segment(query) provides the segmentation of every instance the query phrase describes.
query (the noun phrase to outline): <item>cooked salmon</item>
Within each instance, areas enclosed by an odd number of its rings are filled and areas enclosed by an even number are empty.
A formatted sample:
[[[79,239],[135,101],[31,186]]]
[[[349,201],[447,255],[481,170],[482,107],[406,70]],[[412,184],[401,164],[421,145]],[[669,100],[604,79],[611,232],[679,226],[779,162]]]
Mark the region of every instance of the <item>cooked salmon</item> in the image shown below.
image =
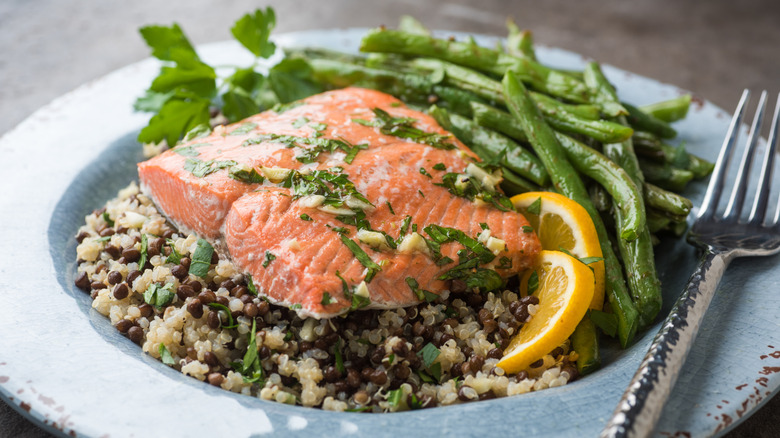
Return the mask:
[[[441,240],[440,249],[426,228],[431,224],[459,231],[493,252],[494,260],[480,266],[506,277],[532,265],[541,246],[534,233],[523,232],[528,223],[521,214],[497,208],[490,203],[455,195],[442,181],[447,173],[463,173],[478,158],[427,115],[409,108],[390,95],[368,89],[348,88],[312,96],[281,112],[268,111],[187,142],[139,165],[141,188],[179,229],[199,234],[226,252],[236,265],[251,275],[260,293],[274,302],[295,308],[304,316],[332,317],[355,307],[356,295],[367,308],[392,308],[420,303],[422,291],[437,294],[449,286],[441,277],[460,265],[469,253],[457,238]],[[381,113],[392,117],[396,129],[412,128],[411,136],[382,126]]]

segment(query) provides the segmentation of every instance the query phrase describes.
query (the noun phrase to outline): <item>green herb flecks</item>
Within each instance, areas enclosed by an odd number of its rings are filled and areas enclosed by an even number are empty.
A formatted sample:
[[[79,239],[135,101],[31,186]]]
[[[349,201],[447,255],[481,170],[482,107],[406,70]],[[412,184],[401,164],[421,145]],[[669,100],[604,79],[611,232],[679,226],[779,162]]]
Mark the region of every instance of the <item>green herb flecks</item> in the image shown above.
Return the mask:
[[[173,365],[175,364],[175,360],[174,360],[172,355],[165,345],[161,343],[158,349],[158,352],[160,356],[161,361],[165,364],[168,365]]]
[[[220,324],[223,329],[232,329],[238,327],[233,318],[232,313],[228,307],[219,303],[213,302],[208,304],[208,306],[218,311],[223,311],[226,315],[227,320],[227,324],[223,323],[220,315]]]
[[[258,290],[255,284],[254,284],[252,275],[247,273],[246,275],[245,273],[245,279],[247,286],[247,288],[252,295],[254,296],[258,296]]]
[[[269,251],[266,251],[264,256],[264,260],[262,264],[263,268],[267,268],[270,264],[270,263],[276,259],[276,255],[275,255]]]
[[[287,177],[281,184],[282,187],[290,188],[293,195],[293,199],[298,199],[305,196],[314,195],[321,195],[325,197],[323,204],[329,206],[340,208],[346,207],[346,201],[350,197],[367,205],[373,206],[361,193],[356,190],[355,185],[351,182],[346,174],[340,173],[331,173],[327,171],[316,171],[306,174],[295,171],[289,173]]]
[[[338,372],[342,375],[346,374],[346,370],[344,364],[343,357],[341,351],[341,338],[338,338],[334,344],[332,351],[334,355],[335,362],[335,366]]]
[[[146,290],[143,295],[144,301],[160,310],[171,303],[175,295],[172,283],[168,283],[163,286],[153,282]]]
[[[371,303],[370,298],[359,295],[354,292],[353,288],[350,288],[348,284],[345,279],[344,279],[337,270],[336,275],[340,280],[342,284],[342,292],[344,296],[347,300],[351,302],[350,311],[357,310],[363,308],[367,306]]]
[[[395,212],[390,202],[388,201],[386,201],[386,204],[389,210],[392,215],[395,215]]]
[[[253,319],[252,329],[249,333],[249,341],[247,350],[241,362],[233,362],[229,365],[236,371],[241,374],[245,383],[257,383],[263,387],[265,374],[260,362],[258,354],[258,347],[256,337],[256,320]]]
[[[419,170],[419,172],[423,175],[429,177],[427,178],[432,178],[432,176],[425,168],[421,167]]]
[[[184,168],[195,176],[201,178],[223,169],[229,168],[238,164],[238,163],[232,160],[222,161],[213,160],[205,161],[195,158],[187,158],[184,164]]]
[[[541,211],[541,201],[542,203],[541,197],[539,197],[527,207],[526,211],[531,214],[535,215],[539,215]]]
[[[148,237],[145,233],[141,235],[140,250],[140,258],[138,262],[139,270],[143,270],[146,264],[148,256]]]
[[[166,243],[170,246],[171,252],[166,259],[166,263],[179,264],[181,260],[182,256],[175,248],[175,242],[171,239],[166,239]]]
[[[451,172],[442,176],[442,182],[433,184],[446,188],[451,193],[456,196],[462,197],[472,201],[479,199],[487,203],[491,204],[496,208],[502,211],[512,211],[514,208],[510,200],[506,196],[499,192],[490,190],[482,186],[478,179],[468,175]]]
[[[497,256],[476,239],[468,236],[462,231],[452,228],[443,227],[432,224],[423,229],[431,238],[430,248],[438,250],[440,245],[449,242],[457,242],[465,247],[457,252],[459,259],[457,265],[437,278],[441,280],[459,279],[465,281],[467,288],[478,288],[483,291],[491,291],[502,287],[504,283],[502,278],[496,271],[480,266],[492,262]]]
[[[405,281],[409,287],[415,295],[420,301],[431,302],[435,301],[438,297],[438,295],[426,290],[421,289],[417,281],[412,277],[406,277]]]
[[[537,271],[533,271],[529,277],[528,282],[528,295],[532,295],[533,294],[538,290],[539,284],[539,279]]]
[[[373,108],[376,118],[370,121],[362,119],[353,119],[354,122],[367,126],[378,127],[382,134],[389,135],[413,141],[417,143],[425,144],[440,149],[450,150],[455,148],[455,145],[449,141],[452,136],[429,132],[426,132],[413,126],[416,121],[414,118],[402,117],[394,117],[385,111],[379,108]]]
[[[300,215],[300,219],[301,219],[305,221],[313,221],[313,220],[309,215],[304,213]]]
[[[402,388],[398,388],[400,389],[392,390],[387,392],[387,400],[388,404],[392,407],[398,407],[401,403],[403,398],[404,392]]]
[[[202,238],[198,240],[196,248],[192,256],[188,273],[202,278],[206,278],[211,265],[211,261],[214,251],[214,250],[210,243]]]
[[[332,153],[338,150],[343,151],[346,155],[343,162],[351,164],[358,152],[368,148],[367,144],[352,145],[348,141],[341,139],[314,138],[275,134],[265,134],[243,141],[242,146],[250,146],[266,142],[273,142],[280,143],[289,148],[298,147],[303,151],[295,157],[299,162],[306,163],[313,163],[321,153]]]
[[[256,123],[248,122],[247,123],[243,123],[229,133],[229,135],[233,136],[236,135],[241,135],[246,134],[254,130],[258,126]]]
[[[438,163],[433,166],[433,170],[444,171],[446,170],[446,166],[442,163]]]
[[[228,176],[233,179],[242,182],[250,184],[258,184],[264,182],[265,178],[261,175],[253,168],[248,168],[248,170],[245,166],[238,165],[230,167],[228,172]]]
[[[340,237],[342,242],[352,252],[355,257],[368,271],[365,278],[366,283],[369,283],[377,273],[381,270],[381,266],[373,261],[368,255],[356,242],[342,234]]]
[[[300,117],[293,122],[292,125],[293,128],[298,129],[305,125],[310,121],[308,118],[304,117]]]
[[[533,233],[534,231],[534,230],[531,226],[526,225],[522,226],[523,233]]]
[[[321,304],[324,306],[330,305],[331,304],[336,303],[336,300],[332,298],[328,292],[324,292],[321,300]]]
[[[115,224],[114,220],[112,220],[107,211],[102,213],[102,218],[106,223],[108,227],[113,227]]]

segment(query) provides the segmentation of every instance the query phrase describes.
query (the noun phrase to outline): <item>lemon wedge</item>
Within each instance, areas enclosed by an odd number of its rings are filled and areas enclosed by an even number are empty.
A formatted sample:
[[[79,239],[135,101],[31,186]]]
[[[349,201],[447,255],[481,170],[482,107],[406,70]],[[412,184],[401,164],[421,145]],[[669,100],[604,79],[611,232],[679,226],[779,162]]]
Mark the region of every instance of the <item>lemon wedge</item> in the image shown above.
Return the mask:
[[[539,298],[539,305],[529,322],[525,323],[511,341],[505,352],[504,357],[496,364],[510,374],[527,369],[529,365],[551,351],[569,338],[585,314],[594,294],[594,274],[587,266],[576,259],[562,252],[542,250],[540,254],[539,265],[535,271],[538,275],[539,285],[533,294]]]
[[[543,250],[565,250],[579,259],[587,261],[602,258],[603,254],[595,227],[587,211],[576,202],[562,195],[550,192],[528,192],[510,198],[517,210],[525,216],[539,237]],[[604,302],[605,284],[605,269],[603,260],[588,263],[593,270],[595,285],[593,297],[589,307],[601,311]],[[531,272],[527,272],[521,280],[521,289],[525,284]]]

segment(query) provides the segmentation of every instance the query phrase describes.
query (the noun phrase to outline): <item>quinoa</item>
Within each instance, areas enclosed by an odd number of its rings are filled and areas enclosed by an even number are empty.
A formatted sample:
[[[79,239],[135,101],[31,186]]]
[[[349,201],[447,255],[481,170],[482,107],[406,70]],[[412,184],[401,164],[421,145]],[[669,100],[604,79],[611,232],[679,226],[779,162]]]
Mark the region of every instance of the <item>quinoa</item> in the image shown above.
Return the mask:
[[[567,341],[525,370],[510,376],[497,366],[514,333],[532,317],[539,303],[536,297],[521,297],[513,290],[481,294],[456,281],[433,302],[390,310],[361,310],[330,319],[301,318],[294,310],[275,305],[251,293],[249,279],[234,264],[215,253],[205,279],[187,272],[198,241],[197,235],[181,233],[170,224],[133,182],[102,208],[89,214],[76,236],[78,264],[76,286],[90,294],[93,308],[109,318],[114,327],[142,348],[144,352],[187,375],[226,390],[266,400],[338,411],[388,412],[432,407],[509,396],[563,385],[577,378],[576,357]],[[252,338],[255,342],[260,369],[250,373],[241,367]],[[152,288],[167,290],[170,301],[156,308],[143,295]],[[145,258],[142,242],[146,240]]]

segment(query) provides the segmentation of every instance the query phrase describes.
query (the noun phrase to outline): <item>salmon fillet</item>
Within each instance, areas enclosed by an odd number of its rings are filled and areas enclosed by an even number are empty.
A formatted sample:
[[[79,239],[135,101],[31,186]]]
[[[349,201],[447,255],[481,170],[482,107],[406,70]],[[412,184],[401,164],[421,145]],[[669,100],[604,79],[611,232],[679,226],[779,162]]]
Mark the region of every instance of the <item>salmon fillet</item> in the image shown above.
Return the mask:
[[[446,187],[437,185],[448,172],[462,173],[477,157],[427,115],[408,108],[390,95],[368,89],[348,88],[315,95],[280,113],[267,111],[213,132],[208,136],[187,142],[137,166],[142,189],[179,229],[199,234],[226,252],[239,268],[252,275],[259,292],[273,302],[295,308],[304,316],[331,317],[353,309],[356,295],[367,308],[395,308],[419,303],[422,290],[438,293],[448,287],[439,277],[460,264],[458,252],[465,247],[455,239],[442,240],[439,253],[422,239],[429,225],[455,229],[493,249],[495,259],[481,266],[506,277],[532,265],[541,247],[535,234],[522,231],[529,223],[518,212],[501,210],[489,204],[453,195]],[[377,108],[396,118],[401,118],[421,131],[447,137],[442,143],[424,144],[383,132],[377,125]],[[236,169],[266,176],[264,183],[250,182],[251,178],[236,178]],[[310,194],[315,187],[326,187],[325,195]],[[346,200],[345,205],[326,205],[334,199]],[[316,186],[335,177],[337,182]]]

